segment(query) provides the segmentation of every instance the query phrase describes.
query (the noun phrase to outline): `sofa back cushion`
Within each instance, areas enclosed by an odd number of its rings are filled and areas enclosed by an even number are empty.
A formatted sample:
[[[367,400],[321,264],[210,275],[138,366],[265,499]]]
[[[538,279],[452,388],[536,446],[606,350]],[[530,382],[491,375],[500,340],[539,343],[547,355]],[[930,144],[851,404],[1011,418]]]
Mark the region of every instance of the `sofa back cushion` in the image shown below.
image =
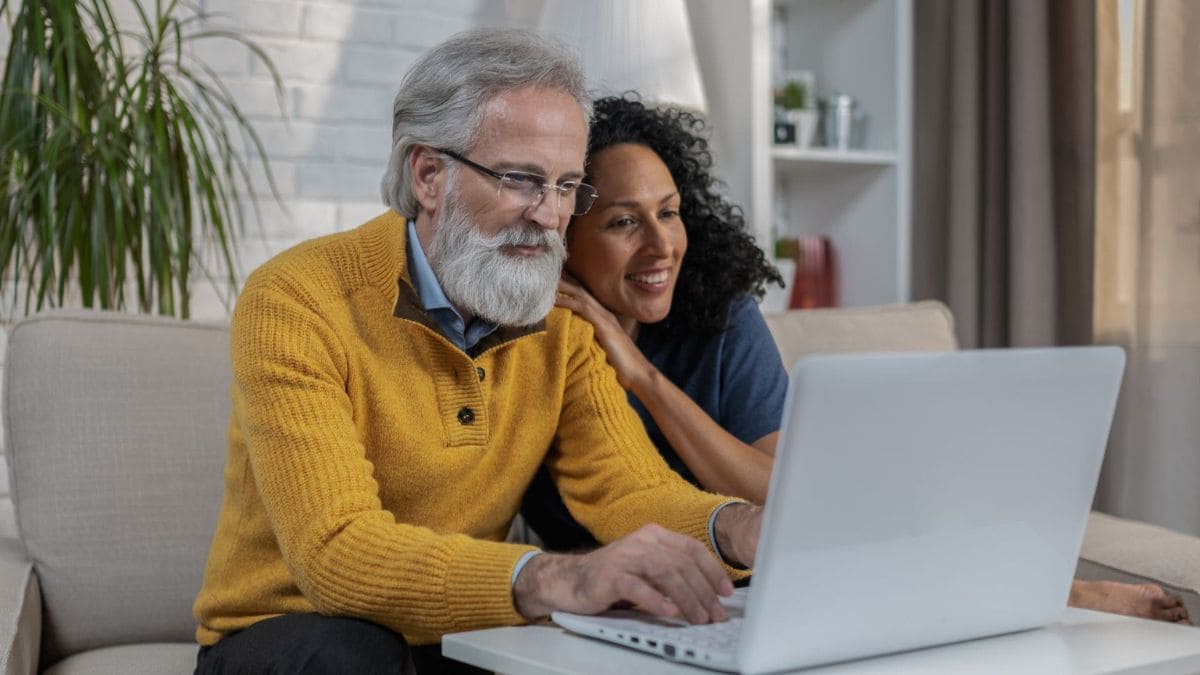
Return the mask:
[[[766,315],[766,320],[789,372],[798,359],[811,353],[906,351],[952,351],[958,348],[951,311],[939,301],[922,301],[907,304],[866,307],[802,310]]]
[[[19,534],[35,567],[44,597],[43,665],[89,648],[123,643],[193,641],[195,631],[190,607],[199,588],[221,498],[230,400],[229,336],[225,327],[106,312],[56,311],[29,318],[14,326],[9,341],[4,399],[11,488]]]

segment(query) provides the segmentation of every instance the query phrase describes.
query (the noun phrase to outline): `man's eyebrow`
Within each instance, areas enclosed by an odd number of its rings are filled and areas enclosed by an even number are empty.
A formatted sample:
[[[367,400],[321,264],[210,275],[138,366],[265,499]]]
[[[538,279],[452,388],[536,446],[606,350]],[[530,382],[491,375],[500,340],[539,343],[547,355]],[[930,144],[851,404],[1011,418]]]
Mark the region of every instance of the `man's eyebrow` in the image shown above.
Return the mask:
[[[547,173],[543,167],[536,164],[524,162],[501,162],[492,168],[501,173],[508,171],[520,171],[546,177]],[[580,180],[584,177],[584,172],[580,170],[572,170],[564,173],[558,177],[558,181],[567,180]]]

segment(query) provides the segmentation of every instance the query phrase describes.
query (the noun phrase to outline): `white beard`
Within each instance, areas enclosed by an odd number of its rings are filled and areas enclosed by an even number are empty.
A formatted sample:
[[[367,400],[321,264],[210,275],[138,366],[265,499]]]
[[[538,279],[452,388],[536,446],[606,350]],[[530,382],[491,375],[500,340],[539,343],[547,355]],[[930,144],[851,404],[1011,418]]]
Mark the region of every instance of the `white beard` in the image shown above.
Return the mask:
[[[567,256],[564,242],[558,232],[528,224],[507,227],[493,237],[484,237],[464,213],[458,197],[452,193],[446,197],[441,216],[435,224],[428,258],[447,298],[457,307],[494,324],[517,327],[531,325],[543,319],[553,307],[563,263]],[[543,246],[543,252],[535,256],[511,255],[503,251],[507,246]]]

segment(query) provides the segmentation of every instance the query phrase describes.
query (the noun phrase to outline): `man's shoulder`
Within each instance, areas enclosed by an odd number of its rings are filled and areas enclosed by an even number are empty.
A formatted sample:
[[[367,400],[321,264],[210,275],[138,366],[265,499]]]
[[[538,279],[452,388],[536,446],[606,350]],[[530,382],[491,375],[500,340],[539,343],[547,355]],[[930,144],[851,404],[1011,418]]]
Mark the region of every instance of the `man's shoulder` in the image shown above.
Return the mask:
[[[565,341],[578,348],[589,346],[594,342],[594,328],[590,322],[568,309],[556,306],[550,311],[545,320],[547,334]]]
[[[352,292],[355,287],[375,283],[393,284],[399,271],[396,247],[403,248],[403,218],[393,214],[384,214],[354,229],[329,234],[301,242],[277,254],[258,267],[246,280],[243,293],[254,289],[273,289],[283,291],[305,289],[341,294]]]

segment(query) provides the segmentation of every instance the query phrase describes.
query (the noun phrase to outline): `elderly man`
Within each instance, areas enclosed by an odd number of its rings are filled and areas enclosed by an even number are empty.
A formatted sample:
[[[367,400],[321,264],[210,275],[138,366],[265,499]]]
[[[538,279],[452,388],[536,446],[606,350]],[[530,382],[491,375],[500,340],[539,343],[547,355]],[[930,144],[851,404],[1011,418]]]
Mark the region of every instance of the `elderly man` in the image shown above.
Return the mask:
[[[307,242],[276,257],[247,279],[232,321],[233,403],[224,500],[195,612],[201,649],[198,672],[396,672],[410,657],[425,664],[444,633],[525,622],[559,609],[590,614],[624,600],[699,623],[725,618],[717,597],[731,592],[730,574],[753,563],[761,517],[758,508],[695,490],[670,470],[654,451],[586,322],[552,306],[564,253],[563,234],[571,215],[586,212],[596,192],[582,182],[590,103],[577,64],[540,37],[516,31],[478,31],[453,37],[421,58],[406,76],[394,105],[392,154],[382,190],[391,211],[352,231]],[[587,554],[551,554],[503,541],[527,484],[553,444],[548,461],[570,511],[606,545]]]

